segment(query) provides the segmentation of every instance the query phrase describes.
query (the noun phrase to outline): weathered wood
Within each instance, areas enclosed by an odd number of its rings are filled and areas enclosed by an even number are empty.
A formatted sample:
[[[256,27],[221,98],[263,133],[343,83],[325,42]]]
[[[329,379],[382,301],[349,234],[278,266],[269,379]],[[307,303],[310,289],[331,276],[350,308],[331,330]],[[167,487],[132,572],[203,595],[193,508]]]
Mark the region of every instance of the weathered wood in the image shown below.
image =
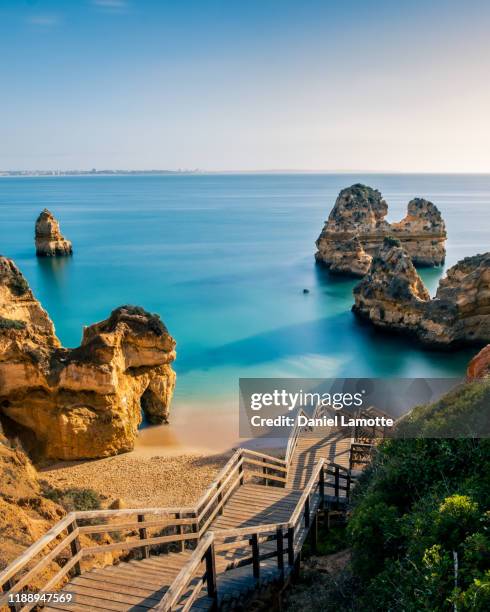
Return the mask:
[[[316,512],[313,516],[311,523],[311,527],[310,531],[311,537],[311,545],[312,551],[314,554],[317,552],[318,544],[318,515]]]
[[[205,553],[206,573],[207,592],[209,597],[216,602],[218,597],[217,586],[216,565],[215,556],[214,543],[215,542],[211,541]]]
[[[271,464],[267,462],[266,462],[265,458],[261,461],[247,457],[244,457],[244,461],[249,464],[256,465],[265,468],[271,469],[285,473],[287,472],[287,468],[286,468],[282,466]]]
[[[154,537],[143,540],[135,540],[123,542],[119,542],[112,544],[107,544],[91,547],[83,548],[82,552],[84,556],[92,555],[117,550],[127,550],[135,548],[139,548],[143,545],[151,545],[175,542],[178,542],[184,540],[196,540],[199,536],[195,533],[188,533],[190,534],[175,535]]]
[[[80,553],[81,547],[78,533],[70,542],[70,546],[72,557],[76,557]],[[76,531],[78,531],[76,519],[68,525],[67,530],[69,536]],[[78,561],[73,567],[75,575],[81,575],[81,567]]]
[[[217,489],[216,491],[207,502],[204,508],[199,511],[199,522],[212,507],[213,503],[219,499],[219,508],[224,502],[223,489],[227,486],[235,472],[240,471],[240,468],[243,468],[243,461],[240,459],[238,463],[230,469],[229,473],[226,476],[221,482],[220,487],[216,487]]]
[[[252,554],[253,574],[254,578],[258,581],[260,578],[260,558],[258,537],[257,533],[253,533],[251,539]]]
[[[285,467],[287,464],[286,460],[267,454],[249,449],[241,449],[243,455],[251,455],[265,459],[269,462],[273,463],[277,463]]]
[[[169,527],[179,525],[193,525],[197,522],[195,518],[181,518],[177,519],[171,518],[162,518],[161,520],[153,521],[141,521],[137,517],[134,521],[122,523],[111,523],[100,525],[90,525],[78,527],[80,534],[89,534],[87,535],[118,531],[137,530],[144,529]],[[138,517],[145,516],[144,514],[139,514]]]
[[[145,514],[138,514],[138,523],[140,524],[139,533],[140,540],[148,540],[148,534],[146,526],[141,526],[145,524]],[[150,554],[150,549],[148,545],[141,546],[141,550],[143,558],[149,558]]]
[[[281,574],[281,579],[285,578],[284,577],[284,549],[283,534],[283,530],[281,526],[276,529],[276,535],[277,557],[277,563],[278,569]]]
[[[268,477],[269,480],[273,480],[278,482],[285,483],[287,480],[287,478],[281,477],[275,475],[269,474]],[[259,472],[253,471],[249,471],[246,475],[258,477],[259,478],[260,478],[264,476]]]
[[[295,533],[294,525],[291,525],[288,529],[288,565],[293,567],[294,563],[294,531]]]
[[[204,536],[197,546],[192,556],[189,560],[182,568],[170,587],[160,602],[155,608],[155,612],[165,612],[172,609],[180,599],[182,595],[182,591],[186,588],[194,576],[197,569],[202,562],[205,556],[207,551],[213,543],[214,539],[214,535],[210,532]]]

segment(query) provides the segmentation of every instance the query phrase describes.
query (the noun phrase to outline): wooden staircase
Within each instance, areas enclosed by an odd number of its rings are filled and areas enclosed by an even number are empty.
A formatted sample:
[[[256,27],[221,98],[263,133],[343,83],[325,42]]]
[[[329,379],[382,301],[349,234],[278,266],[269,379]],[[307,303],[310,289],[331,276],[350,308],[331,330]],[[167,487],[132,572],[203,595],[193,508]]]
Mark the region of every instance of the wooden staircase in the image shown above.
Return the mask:
[[[0,601],[12,610],[26,612],[36,607],[36,602],[8,603],[8,595],[22,594],[31,581],[55,559],[62,567],[44,586],[41,593],[51,592],[62,584],[60,593],[73,600],[46,603],[44,609],[80,612],[115,610],[122,612],[216,609],[226,604],[230,607],[247,593],[270,582],[284,583],[298,570],[301,549],[308,534],[315,542],[318,514],[322,509],[345,507],[351,487],[351,440],[343,438],[340,430],[323,428],[322,432],[295,428],[289,440],[285,460],[248,449],[237,450],[195,507],[126,509],[70,513],[0,574],[0,584],[5,594]],[[117,551],[128,556],[115,565],[83,571],[84,560]],[[102,540],[88,547],[81,544],[82,533]],[[100,537],[110,533],[113,541],[109,543]]]

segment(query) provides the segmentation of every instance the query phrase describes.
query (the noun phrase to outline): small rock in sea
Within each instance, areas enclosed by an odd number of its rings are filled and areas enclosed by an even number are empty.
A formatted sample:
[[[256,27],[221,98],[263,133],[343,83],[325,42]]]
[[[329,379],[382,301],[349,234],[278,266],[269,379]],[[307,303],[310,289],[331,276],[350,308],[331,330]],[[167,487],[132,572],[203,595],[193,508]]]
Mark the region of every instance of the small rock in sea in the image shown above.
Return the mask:
[[[303,290],[303,294],[308,294],[310,292],[309,289],[304,288]]]
[[[35,227],[35,243],[37,256],[61,256],[72,255],[73,251],[72,244],[69,240],[65,239],[60,230],[59,223],[54,216],[48,209],[44,209],[37,219]]]

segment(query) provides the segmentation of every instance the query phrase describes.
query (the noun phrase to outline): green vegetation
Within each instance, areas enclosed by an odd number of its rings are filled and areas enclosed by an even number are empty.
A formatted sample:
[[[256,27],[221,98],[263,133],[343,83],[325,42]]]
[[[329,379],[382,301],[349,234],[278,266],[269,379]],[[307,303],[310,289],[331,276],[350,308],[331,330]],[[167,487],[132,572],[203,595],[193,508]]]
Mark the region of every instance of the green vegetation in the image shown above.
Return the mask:
[[[82,511],[99,510],[101,507],[101,499],[98,493],[92,489],[88,488],[78,488],[58,489],[45,485],[43,488],[43,495],[47,498],[61,505],[67,512],[76,511]]]
[[[381,446],[372,464],[365,472],[355,490],[354,507],[348,526],[348,532],[352,550],[352,571],[358,583],[355,608],[346,609],[420,611],[469,610],[482,611],[490,608],[490,439],[417,439],[386,440]],[[399,430],[406,435],[421,433],[437,436],[448,430],[464,432],[463,425],[482,423],[490,405],[490,384],[474,383],[460,388],[435,404],[415,409]]]
[[[25,322],[19,320],[4,318],[5,317],[0,317],[0,329],[13,329],[20,330],[25,329],[26,325]]]
[[[400,240],[392,236],[386,236],[383,242],[384,246],[391,247],[399,247],[402,245],[401,244]]]
[[[29,286],[22,274],[18,273],[11,277],[9,284],[11,290],[13,294],[17,296],[21,296],[25,294],[29,290]]]

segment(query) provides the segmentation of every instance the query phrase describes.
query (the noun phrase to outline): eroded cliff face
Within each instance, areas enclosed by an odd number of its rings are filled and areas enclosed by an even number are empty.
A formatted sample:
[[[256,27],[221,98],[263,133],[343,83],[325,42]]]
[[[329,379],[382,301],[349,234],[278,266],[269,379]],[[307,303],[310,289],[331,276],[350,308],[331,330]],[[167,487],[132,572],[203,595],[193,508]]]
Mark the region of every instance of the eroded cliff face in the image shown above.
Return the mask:
[[[175,356],[175,342],[158,316],[133,306],[122,306],[113,311],[108,319],[84,329],[81,345],[74,349],[63,348],[55,334],[53,324],[32,293],[20,272],[11,260],[0,257],[0,411],[19,426],[25,442],[40,455],[48,458],[71,459],[104,457],[133,449],[143,411],[152,424],[166,421],[175,384],[175,374],[171,366]]]
[[[44,209],[37,219],[35,226],[35,238],[36,254],[39,256],[62,256],[71,255],[73,251],[71,242],[63,237],[60,230],[59,223],[54,216],[48,209]]]
[[[482,349],[470,362],[467,369],[467,379],[470,381],[490,378],[490,344]]]
[[[361,184],[356,184],[341,191],[319,237],[316,242],[317,247],[316,260],[325,265],[334,273],[362,276],[368,272],[372,258],[379,250],[385,237],[392,236],[398,238],[416,266],[435,266],[442,265],[445,259],[445,245],[446,235],[445,224],[439,211],[434,204],[424,199],[416,198],[409,202],[406,217],[398,223],[390,224],[385,219],[389,207],[379,191]]]
[[[368,273],[354,289],[355,303],[352,310],[378,327],[411,333],[426,345],[443,346],[454,344],[481,344],[490,342],[490,253],[466,258],[448,270],[446,277],[441,280],[435,298],[431,299],[408,254],[397,240],[386,238],[378,253],[373,259]]]

